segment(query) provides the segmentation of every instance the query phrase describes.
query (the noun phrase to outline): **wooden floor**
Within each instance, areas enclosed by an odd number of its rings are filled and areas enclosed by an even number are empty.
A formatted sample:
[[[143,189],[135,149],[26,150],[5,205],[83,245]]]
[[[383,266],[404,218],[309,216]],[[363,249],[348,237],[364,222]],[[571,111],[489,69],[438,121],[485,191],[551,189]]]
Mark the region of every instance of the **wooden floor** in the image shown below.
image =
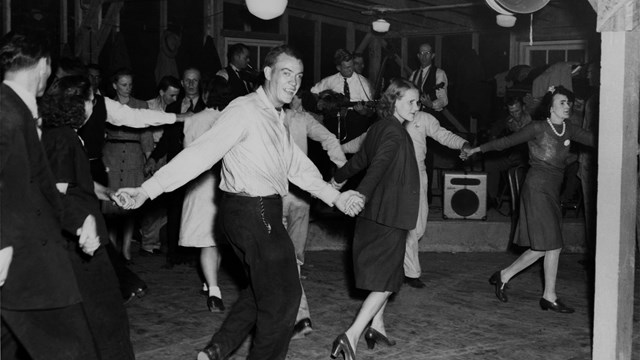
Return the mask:
[[[436,253],[424,252],[420,254],[426,289],[403,288],[388,305],[386,314],[387,334],[398,342],[396,347],[368,350],[362,339],[357,349],[357,359],[454,359],[458,360],[483,359],[525,360],[530,359],[591,359],[592,331],[592,278],[580,262],[583,254],[562,254],[558,277],[558,294],[566,303],[576,308],[576,313],[568,315],[541,310],[538,305],[542,287],[540,264],[536,264],[509,282],[509,303],[498,302],[487,280],[494,271],[509,264],[518,255],[510,253]],[[194,268],[186,265],[178,266],[170,270],[162,269],[163,257],[137,257],[132,268],[146,280],[150,288],[148,295],[127,305],[131,324],[133,345],[139,360],[162,360],[195,359],[197,350],[203,347],[227,315],[208,313],[203,295],[199,295],[200,284]],[[328,359],[332,340],[347,328],[361,303],[363,297],[352,288],[348,253],[343,251],[319,251],[307,253],[307,262],[303,268],[303,282],[310,304],[314,331],[306,339],[291,341],[287,359]],[[221,286],[225,303],[231,306],[237,295],[237,287],[226,263],[221,272]],[[640,326],[634,318],[634,358],[640,358]],[[249,343],[245,342],[232,359],[243,359]],[[640,309],[636,300],[635,313]],[[639,292],[636,285],[636,299]]]

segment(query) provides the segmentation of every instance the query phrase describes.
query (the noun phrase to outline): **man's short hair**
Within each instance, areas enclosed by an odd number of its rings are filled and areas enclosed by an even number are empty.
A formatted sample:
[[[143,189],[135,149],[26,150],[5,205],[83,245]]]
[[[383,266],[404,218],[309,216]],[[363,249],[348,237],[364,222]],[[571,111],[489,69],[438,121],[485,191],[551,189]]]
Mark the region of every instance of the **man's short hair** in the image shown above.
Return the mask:
[[[186,73],[190,71],[194,71],[198,73],[200,75],[200,79],[202,77],[202,73],[201,72],[197,67],[193,66],[188,66],[182,73],[182,79],[184,79],[186,75]]]
[[[166,76],[162,77],[158,84],[157,90],[160,91],[167,91],[168,87],[172,87],[179,90],[181,86],[180,80],[173,76],[167,75],[169,76]]]
[[[247,52],[249,49],[247,46],[241,43],[237,43],[232,45],[231,45],[228,50],[227,57],[228,62],[231,63],[232,59],[235,57],[233,56],[240,55],[246,48]]]
[[[353,54],[346,50],[342,49],[339,49],[335,52],[334,57],[334,62],[336,66],[340,66],[342,62],[346,62],[352,60],[353,58]]]
[[[279,55],[284,54],[288,55],[298,60],[302,61],[302,57],[300,53],[296,50],[288,45],[281,45],[271,49],[267,54],[264,61],[263,68],[268,67],[272,67],[274,66]]]
[[[50,51],[48,43],[44,40],[45,36],[37,36],[34,34],[30,34],[13,32],[9,32],[0,39],[0,69],[3,74],[8,71],[17,71],[32,67],[37,64],[39,60],[43,58],[50,59]]]
[[[515,105],[517,104],[524,105],[524,101],[523,101],[522,97],[514,96],[510,96],[505,99],[505,106],[509,107],[510,106]]]

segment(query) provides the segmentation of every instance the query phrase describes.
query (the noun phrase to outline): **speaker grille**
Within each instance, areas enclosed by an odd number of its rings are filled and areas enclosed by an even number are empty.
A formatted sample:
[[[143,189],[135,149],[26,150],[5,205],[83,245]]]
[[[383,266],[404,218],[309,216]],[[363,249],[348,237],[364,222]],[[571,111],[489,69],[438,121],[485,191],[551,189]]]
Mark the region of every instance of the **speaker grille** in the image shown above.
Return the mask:
[[[467,217],[477,212],[480,205],[478,195],[474,192],[470,190],[466,189],[461,189],[455,192],[451,198],[451,206],[452,210],[459,215],[463,217]]]

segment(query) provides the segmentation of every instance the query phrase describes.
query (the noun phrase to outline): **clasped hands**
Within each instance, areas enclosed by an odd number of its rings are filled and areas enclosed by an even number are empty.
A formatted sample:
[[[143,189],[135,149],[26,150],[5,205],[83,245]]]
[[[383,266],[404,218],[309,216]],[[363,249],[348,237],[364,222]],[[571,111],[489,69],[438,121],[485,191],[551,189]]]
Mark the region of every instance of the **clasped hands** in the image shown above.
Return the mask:
[[[480,152],[480,148],[478,147],[472,148],[470,144],[469,143],[465,143],[462,147],[459,156],[459,158],[465,161],[471,157],[474,153]]]
[[[365,196],[354,190],[347,190],[349,191],[342,192],[334,201],[335,206],[341,211],[347,215],[353,217],[355,216],[363,210],[365,203]]]

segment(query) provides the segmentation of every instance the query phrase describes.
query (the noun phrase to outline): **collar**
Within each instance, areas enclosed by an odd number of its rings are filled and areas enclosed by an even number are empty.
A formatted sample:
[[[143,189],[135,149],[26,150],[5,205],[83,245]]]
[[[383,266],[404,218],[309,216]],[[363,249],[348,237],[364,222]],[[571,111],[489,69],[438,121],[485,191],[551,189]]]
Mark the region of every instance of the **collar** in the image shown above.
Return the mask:
[[[182,102],[184,104],[189,104],[190,101],[192,101],[194,106],[195,107],[199,100],[200,96],[196,96],[195,98],[190,98],[186,96],[185,96]]]
[[[263,105],[263,109],[270,111],[282,122],[284,121],[284,111],[282,110],[278,111],[271,102],[267,96],[262,86],[260,86],[256,91],[260,100],[262,101]]]
[[[240,71],[234,64],[230,63],[229,65],[235,72],[239,73]]]
[[[420,68],[420,71],[425,70],[426,70],[430,69],[431,65],[429,65],[423,68]]]
[[[12,89],[20,98],[30,110],[34,118],[38,118],[38,109],[36,99],[33,95],[20,84],[16,82],[8,80],[3,81],[3,83]]]

